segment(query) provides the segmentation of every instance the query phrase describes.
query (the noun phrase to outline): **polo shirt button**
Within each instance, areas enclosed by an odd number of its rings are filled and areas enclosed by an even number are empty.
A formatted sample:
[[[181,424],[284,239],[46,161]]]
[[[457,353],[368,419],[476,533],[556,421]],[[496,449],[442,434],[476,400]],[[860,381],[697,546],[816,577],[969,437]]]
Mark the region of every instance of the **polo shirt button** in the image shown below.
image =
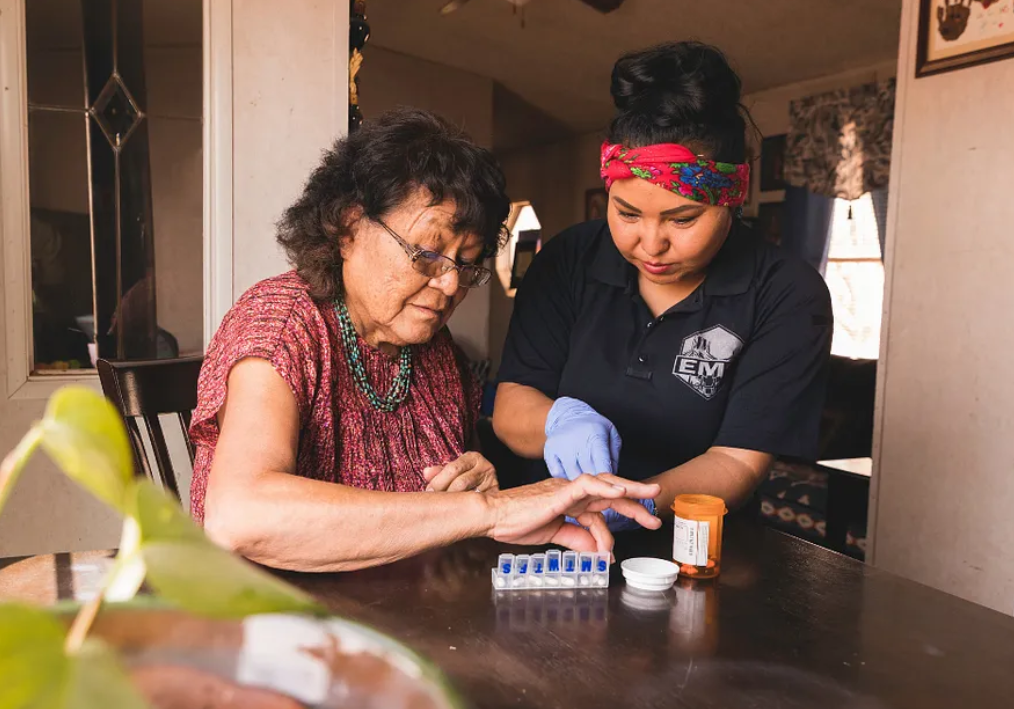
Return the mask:
[[[646,359],[643,355],[638,357],[638,362],[643,364],[646,360]]]

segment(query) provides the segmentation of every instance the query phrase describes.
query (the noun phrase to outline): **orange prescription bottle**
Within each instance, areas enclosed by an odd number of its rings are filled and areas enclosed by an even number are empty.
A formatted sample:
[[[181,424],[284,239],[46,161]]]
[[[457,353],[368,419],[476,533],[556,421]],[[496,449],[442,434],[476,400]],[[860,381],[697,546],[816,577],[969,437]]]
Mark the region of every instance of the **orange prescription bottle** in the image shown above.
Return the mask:
[[[680,575],[687,578],[706,579],[719,576],[723,526],[723,518],[727,511],[724,501],[717,497],[699,494],[684,494],[676,497],[672,506],[675,517],[673,555],[674,560],[680,567]]]

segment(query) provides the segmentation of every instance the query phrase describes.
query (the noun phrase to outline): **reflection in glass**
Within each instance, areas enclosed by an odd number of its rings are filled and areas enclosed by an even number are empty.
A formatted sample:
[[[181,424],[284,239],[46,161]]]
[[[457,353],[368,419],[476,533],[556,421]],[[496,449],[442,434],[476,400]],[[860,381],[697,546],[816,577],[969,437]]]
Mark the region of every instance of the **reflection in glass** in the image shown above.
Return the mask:
[[[93,317],[91,227],[88,211],[88,173],[83,114],[47,111],[31,111],[29,115],[30,220],[31,275],[33,307],[33,355],[37,371],[55,371],[90,367],[89,345],[93,340]]]
[[[25,5],[28,100],[34,106],[62,107],[79,110],[85,109],[85,97],[83,79],[83,57],[81,0],[28,0]]]

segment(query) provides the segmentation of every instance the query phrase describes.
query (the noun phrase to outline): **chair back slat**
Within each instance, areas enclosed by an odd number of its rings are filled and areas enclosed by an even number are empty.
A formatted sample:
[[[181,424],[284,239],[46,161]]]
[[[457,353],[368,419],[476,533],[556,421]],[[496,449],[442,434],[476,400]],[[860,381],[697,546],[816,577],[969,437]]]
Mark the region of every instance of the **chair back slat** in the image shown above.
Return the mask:
[[[170,490],[176,498],[180,499],[178,485],[160,419],[157,415],[146,415],[142,417],[146,430],[151,443],[160,481],[164,489]]]
[[[132,417],[124,418],[135,461],[135,475],[139,476],[143,475],[153,480],[151,469],[146,455],[142,436],[136,418]]]
[[[188,411],[178,412],[178,416],[181,428],[184,433],[184,437],[191,465],[193,465],[195,458],[195,450],[189,435],[189,431],[192,418],[192,412]]]
[[[203,356],[161,360],[123,361],[98,360],[97,365],[104,393],[116,407],[125,421],[135,458],[137,472],[160,484],[178,499],[180,498],[178,476],[174,469],[160,415],[171,415],[180,425],[190,462],[194,462],[195,452],[189,437],[189,427],[197,401],[197,384]],[[144,421],[144,434],[136,419]],[[150,456],[145,444],[145,433],[150,447]]]

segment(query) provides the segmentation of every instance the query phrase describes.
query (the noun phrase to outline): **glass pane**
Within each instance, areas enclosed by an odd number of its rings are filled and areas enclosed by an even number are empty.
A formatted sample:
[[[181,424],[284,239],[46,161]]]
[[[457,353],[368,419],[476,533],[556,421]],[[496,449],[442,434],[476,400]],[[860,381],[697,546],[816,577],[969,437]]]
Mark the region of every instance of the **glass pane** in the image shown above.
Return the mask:
[[[92,209],[95,293],[96,337],[99,357],[117,359],[117,340],[113,325],[113,315],[118,305],[117,266],[118,259],[115,187],[116,169],[116,155],[95,120],[89,119],[91,202]]]
[[[83,39],[81,5],[81,0],[27,0],[26,7],[28,99],[31,104],[57,106],[84,110],[85,100],[82,43]]]
[[[835,199],[828,259],[880,259],[881,254],[878,224],[870,193],[866,193],[859,199],[852,202],[841,199]]]
[[[866,359],[875,359],[879,358],[881,320],[884,284],[884,265],[878,261],[851,262],[847,261],[832,261],[827,264],[825,277],[832,299],[834,326],[832,353],[837,356]]]
[[[33,300],[33,332],[35,372],[92,367],[89,349],[94,329],[92,285],[90,223],[88,211],[88,175],[85,115],[65,112],[34,110],[29,112],[29,142],[31,214],[31,269]]]
[[[122,148],[119,156],[121,176],[119,182],[120,206],[120,230],[121,303],[114,324],[123,330],[123,352],[119,357],[127,359],[155,358],[157,354],[156,340],[155,259],[148,143],[149,139],[149,121],[142,121]]]

